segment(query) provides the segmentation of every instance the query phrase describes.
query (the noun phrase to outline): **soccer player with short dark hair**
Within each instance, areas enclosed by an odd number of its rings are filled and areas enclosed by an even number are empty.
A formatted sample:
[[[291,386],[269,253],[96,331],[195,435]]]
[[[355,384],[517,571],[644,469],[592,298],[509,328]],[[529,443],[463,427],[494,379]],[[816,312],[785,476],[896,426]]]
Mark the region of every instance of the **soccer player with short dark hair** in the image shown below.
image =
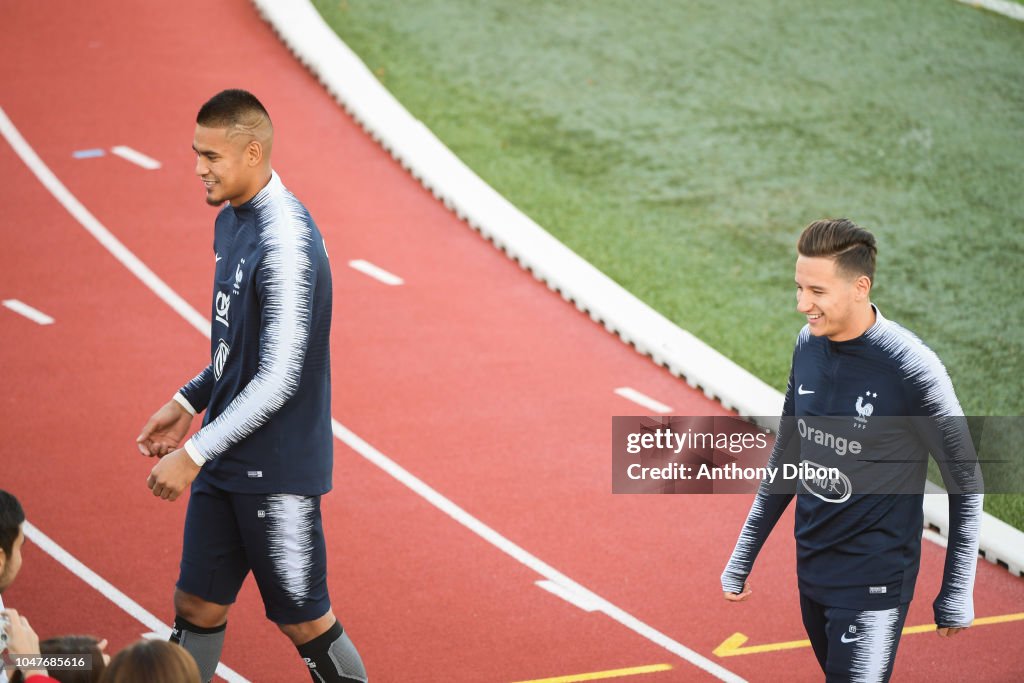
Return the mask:
[[[800,235],[796,266],[797,310],[808,318],[795,346],[780,426],[769,467],[792,461],[837,467],[837,477],[800,480],[793,491],[776,492],[763,481],[720,581],[727,601],[742,602],[752,594],[747,580],[758,552],[797,490],[795,526],[798,586],[804,626],[827,681],[888,681],[919,569],[923,524],[922,497],[929,453],[938,461],[949,490],[950,526],[942,586],[933,606],[939,636],[951,636],[970,626],[974,618],[973,593],[982,506],[981,478],[963,413],[947,373],[937,356],[917,337],[883,315],[870,301],[877,249],[874,235],[847,219],[814,221]],[[857,476],[869,471],[875,479]]]
[[[205,186],[207,204],[222,207],[215,221],[214,248],[216,263],[212,305],[211,362],[150,418],[136,441],[142,454],[161,458],[147,480],[154,495],[173,501],[191,484],[179,578],[174,596],[176,615],[172,639],[194,655],[205,681],[212,679],[221,654],[229,608],[250,570],[256,577],[267,615],[295,644],[314,681],[367,681],[365,669],[355,647],[332,612],[326,582],[326,553],[319,497],[330,490],[333,463],[329,339],[332,309],[332,279],[325,244],[307,209],[285,187],[270,165],[274,129],[266,109],[251,93],[228,89],[207,100],[198,113],[193,145],[197,174]],[[194,415],[206,410],[202,428],[182,445]]]

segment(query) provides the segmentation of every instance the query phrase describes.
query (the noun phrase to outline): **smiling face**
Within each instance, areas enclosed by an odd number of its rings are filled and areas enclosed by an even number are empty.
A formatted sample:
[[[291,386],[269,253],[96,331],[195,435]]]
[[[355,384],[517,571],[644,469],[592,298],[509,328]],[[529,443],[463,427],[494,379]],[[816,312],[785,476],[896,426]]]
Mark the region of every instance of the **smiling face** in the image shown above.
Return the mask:
[[[193,148],[197,155],[195,171],[206,187],[206,202],[212,206],[218,206],[226,201],[237,207],[250,199],[269,181],[269,161],[265,154],[264,146],[260,140],[231,128],[219,128],[196,125]]]
[[[19,532],[13,544],[12,551],[9,555],[0,547],[0,594],[12,584],[21,567],[22,561],[21,548],[25,539],[23,528],[19,526]]]
[[[811,335],[825,336],[834,341],[844,341],[858,337],[874,323],[874,312],[870,304],[871,279],[866,275],[854,275],[841,271],[833,257],[812,257],[799,255],[796,264],[797,310],[806,316]]]

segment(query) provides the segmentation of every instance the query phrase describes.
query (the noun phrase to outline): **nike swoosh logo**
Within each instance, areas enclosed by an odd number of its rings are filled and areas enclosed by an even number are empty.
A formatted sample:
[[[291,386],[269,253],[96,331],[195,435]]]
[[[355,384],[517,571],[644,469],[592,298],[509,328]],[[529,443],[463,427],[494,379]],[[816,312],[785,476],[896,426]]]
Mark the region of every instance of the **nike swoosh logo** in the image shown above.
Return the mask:
[[[863,636],[859,636],[855,638],[848,639],[845,632],[841,637],[841,643],[850,643],[855,642],[861,640]]]
[[[223,258],[218,255],[220,254],[215,254],[215,262],[219,262]]]
[[[813,394],[816,392],[813,390],[805,390],[801,384],[798,388],[798,394],[802,395]]]

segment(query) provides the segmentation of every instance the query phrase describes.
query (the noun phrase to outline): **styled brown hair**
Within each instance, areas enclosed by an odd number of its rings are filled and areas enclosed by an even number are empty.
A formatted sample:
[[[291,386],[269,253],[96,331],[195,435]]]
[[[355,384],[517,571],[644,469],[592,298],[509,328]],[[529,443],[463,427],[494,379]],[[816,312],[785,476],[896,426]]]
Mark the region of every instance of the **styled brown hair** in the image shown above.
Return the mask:
[[[800,255],[808,257],[822,257],[833,258],[838,270],[849,275],[857,276],[865,275],[874,283],[877,248],[874,234],[845,218],[820,220],[813,222],[806,227],[798,240],[797,249]]]
[[[165,641],[143,639],[125,648],[114,657],[100,679],[100,683],[137,683],[143,681],[147,683],[201,683],[199,669],[193,657],[179,645]]]

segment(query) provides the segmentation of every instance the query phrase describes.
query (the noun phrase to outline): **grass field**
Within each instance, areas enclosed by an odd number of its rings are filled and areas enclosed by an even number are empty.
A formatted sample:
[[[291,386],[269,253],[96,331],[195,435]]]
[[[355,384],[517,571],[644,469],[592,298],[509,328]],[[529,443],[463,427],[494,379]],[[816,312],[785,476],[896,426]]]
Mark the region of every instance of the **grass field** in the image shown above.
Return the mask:
[[[881,245],[874,299],[886,315],[915,331],[944,359],[969,415],[1024,415],[1020,378],[1024,373],[1024,192],[1024,24],[947,0],[892,3],[886,0],[799,2],[793,0],[594,3],[437,0],[398,4],[381,0],[314,0],[325,17],[397,97],[482,177],[566,244],[662,313],[774,386],[784,388],[793,340],[803,321],[793,308],[793,244],[803,225],[822,216],[847,216],[875,231]],[[1024,498],[990,495],[988,509],[1024,528]]]

